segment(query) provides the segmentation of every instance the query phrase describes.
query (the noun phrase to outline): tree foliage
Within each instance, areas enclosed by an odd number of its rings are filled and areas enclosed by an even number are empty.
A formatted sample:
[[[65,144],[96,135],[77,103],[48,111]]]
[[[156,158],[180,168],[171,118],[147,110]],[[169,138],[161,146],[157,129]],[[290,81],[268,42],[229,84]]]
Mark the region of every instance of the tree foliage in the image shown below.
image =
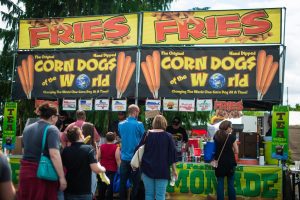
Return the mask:
[[[300,104],[296,104],[295,107],[293,107],[289,106],[289,111],[300,111]]]
[[[143,11],[154,11],[167,10],[170,4],[173,0],[112,0],[34,0],[0,0],[0,4],[6,7],[8,11],[1,11],[1,18],[6,24],[6,29],[0,29],[0,41],[3,41],[4,45],[0,55],[0,67],[1,103],[10,100],[11,82],[13,75],[14,55],[15,46],[17,42],[18,20],[24,18],[38,18],[61,17],[80,16],[97,15],[110,14],[127,13]],[[20,100],[18,105],[19,114],[20,124],[24,124],[27,118],[34,116],[33,109],[34,105],[34,101],[30,100]],[[100,130],[107,130],[107,123],[109,116],[106,112],[92,112],[87,114],[88,120],[92,120]]]

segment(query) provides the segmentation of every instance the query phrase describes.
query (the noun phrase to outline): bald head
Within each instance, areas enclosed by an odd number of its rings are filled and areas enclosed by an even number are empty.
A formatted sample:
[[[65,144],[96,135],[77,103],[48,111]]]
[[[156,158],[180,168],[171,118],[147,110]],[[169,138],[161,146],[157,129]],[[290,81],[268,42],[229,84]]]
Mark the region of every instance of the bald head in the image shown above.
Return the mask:
[[[136,117],[137,117],[140,111],[139,107],[137,105],[133,104],[131,104],[128,108],[128,112],[129,116]]]

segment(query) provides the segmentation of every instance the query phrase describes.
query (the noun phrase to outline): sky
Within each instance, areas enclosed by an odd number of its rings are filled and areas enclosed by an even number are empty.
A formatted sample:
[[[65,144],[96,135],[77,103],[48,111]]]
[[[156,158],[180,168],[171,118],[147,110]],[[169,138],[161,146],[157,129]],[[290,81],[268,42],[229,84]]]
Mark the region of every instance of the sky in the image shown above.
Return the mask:
[[[269,8],[273,8],[286,7],[286,18],[285,41],[285,45],[287,46],[285,67],[284,82],[284,86],[283,105],[287,105],[287,98],[289,103],[293,107],[296,103],[300,104],[300,77],[296,77],[300,74],[300,61],[299,50],[297,50],[300,46],[300,39],[298,38],[300,31],[300,5],[298,1],[294,0],[243,0],[245,1],[237,0],[175,0],[171,5],[169,10],[174,11],[180,11],[187,10],[197,7],[201,8],[204,7],[210,7],[210,10],[242,9]],[[0,21],[0,27],[5,29],[5,24]],[[0,10],[4,10],[4,9],[0,4]],[[0,49],[2,47],[1,42],[0,44]],[[287,89],[288,91],[288,99],[287,96]]]

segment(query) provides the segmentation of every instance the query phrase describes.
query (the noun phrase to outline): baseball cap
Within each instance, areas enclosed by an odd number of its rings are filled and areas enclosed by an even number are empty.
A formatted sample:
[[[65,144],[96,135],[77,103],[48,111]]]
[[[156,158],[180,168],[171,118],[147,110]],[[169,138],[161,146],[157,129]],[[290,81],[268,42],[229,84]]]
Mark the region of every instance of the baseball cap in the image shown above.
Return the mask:
[[[179,125],[181,121],[182,120],[178,117],[174,117],[172,121],[172,124],[175,125]]]

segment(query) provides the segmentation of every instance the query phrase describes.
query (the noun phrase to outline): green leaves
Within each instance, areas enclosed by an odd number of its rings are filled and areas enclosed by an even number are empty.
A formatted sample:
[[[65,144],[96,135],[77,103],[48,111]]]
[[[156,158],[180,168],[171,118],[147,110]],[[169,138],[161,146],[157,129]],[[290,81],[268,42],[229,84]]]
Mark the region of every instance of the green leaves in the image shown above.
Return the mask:
[[[150,1],[142,0],[65,0],[18,0],[16,4],[11,0],[0,0],[0,4],[6,7],[8,11],[1,11],[1,18],[6,24],[6,29],[0,29],[0,42],[3,42],[3,47],[0,57],[0,77],[1,91],[6,91],[0,93],[1,101],[6,101],[10,99],[11,83],[13,75],[14,62],[13,61],[14,45],[17,40],[18,24],[19,19],[26,18],[42,18],[61,17],[80,16],[97,15],[110,14],[127,13],[145,11],[159,11],[168,9],[173,0],[148,0]],[[27,118],[34,115],[33,110],[34,101],[23,100],[19,102],[18,108],[22,113],[20,120],[22,125],[25,123]],[[107,130],[107,128],[109,117],[105,112],[94,112],[93,116],[89,116],[95,121],[91,121],[102,130]]]

